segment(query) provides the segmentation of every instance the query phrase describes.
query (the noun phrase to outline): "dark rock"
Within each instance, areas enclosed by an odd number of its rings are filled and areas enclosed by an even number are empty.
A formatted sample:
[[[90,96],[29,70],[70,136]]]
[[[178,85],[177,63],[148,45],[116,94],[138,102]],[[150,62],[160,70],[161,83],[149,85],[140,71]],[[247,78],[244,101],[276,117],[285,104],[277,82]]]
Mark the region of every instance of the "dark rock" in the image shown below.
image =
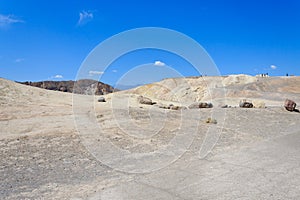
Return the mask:
[[[106,102],[106,101],[104,97],[99,97],[98,100],[98,102]]]
[[[199,106],[199,108],[212,108],[213,106],[213,104],[211,103],[200,103]]]
[[[293,101],[289,99],[286,99],[284,105],[285,109],[289,111],[295,111],[296,109],[296,103]]]
[[[245,100],[243,100],[239,103],[239,107],[244,108],[253,108],[253,104],[252,103]]]

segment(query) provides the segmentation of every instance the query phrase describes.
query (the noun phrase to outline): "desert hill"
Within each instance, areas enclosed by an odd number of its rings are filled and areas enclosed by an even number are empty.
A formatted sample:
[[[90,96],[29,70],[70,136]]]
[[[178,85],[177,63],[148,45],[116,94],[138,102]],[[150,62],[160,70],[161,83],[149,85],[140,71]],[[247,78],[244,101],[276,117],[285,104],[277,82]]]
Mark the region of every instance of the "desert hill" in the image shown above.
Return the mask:
[[[72,81],[50,81],[30,82],[29,81],[23,82],[19,82],[19,83],[32,86],[50,90],[60,91],[64,92],[68,92],[72,93],[74,91],[79,94],[92,94],[101,95],[111,93],[115,91],[116,91],[113,87],[107,84],[93,80],[87,79],[82,79],[84,80]],[[76,82],[77,88],[74,89],[74,86]]]
[[[245,75],[228,75],[230,76],[210,77],[175,78],[163,80],[160,82],[149,84],[129,90],[128,93],[138,94],[148,96],[151,98],[177,102],[188,103],[200,101],[211,101],[217,103],[237,104],[240,99],[264,100],[270,104],[279,106],[287,98],[296,98],[295,95],[300,93],[300,77],[257,77]]]
[[[233,75],[224,77],[201,77],[174,79],[166,79],[160,82],[142,86],[126,91],[121,91],[102,95],[107,102],[97,102],[99,96],[77,94],[48,90],[21,84],[0,78],[0,199],[72,199],[76,200],[93,199],[177,199],[253,199],[299,199],[300,150],[299,146],[300,138],[300,113],[286,111],[282,105],[285,98],[290,98],[300,104],[299,77],[254,77],[243,75]],[[196,101],[212,101],[215,107],[204,109],[185,109],[179,110],[165,109],[155,105],[140,104],[138,100],[140,95],[150,98],[158,104],[188,105]],[[236,107],[220,108],[224,103],[234,106],[243,98],[265,102],[268,108],[242,108]]]

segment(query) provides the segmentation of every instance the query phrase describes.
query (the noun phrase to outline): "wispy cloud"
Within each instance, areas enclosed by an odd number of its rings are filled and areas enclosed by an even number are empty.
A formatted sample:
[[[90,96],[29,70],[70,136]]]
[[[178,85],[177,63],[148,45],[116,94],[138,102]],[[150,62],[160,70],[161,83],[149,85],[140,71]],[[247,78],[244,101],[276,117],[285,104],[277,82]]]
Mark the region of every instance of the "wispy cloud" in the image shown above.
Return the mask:
[[[154,64],[156,66],[163,67],[161,66],[166,66],[166,64],[164,62],[160,61],[155,61]]]
[[[119,71],[115,70],[112,70],[113,73],[117,73]]]
[[[277,66],[273,65],[272,65],[269,67],[273,70],[277,69]]]
[[[12,24],[19,23],[24,23],[24,21],[18,18],[13,15],[4,15],[0,14],[0,28],[6,28]]]
[[[94,18],[94,15],[92,11],[81,11],[79,14],[79,19],[77,23],[78,26],[80,26],[84,25],[90,21]]]
[[[17,58],[17,60],[16,58],[14,62],[17,63],[23,62],[25,59],[21,58]]]
[[[99,71],[89,71],[89,75],[91,76],[104,74],[103,73],[105,72]]]
[[[64,77],[61,75],[56,75],[51,78],[59,79],[62,79]]]

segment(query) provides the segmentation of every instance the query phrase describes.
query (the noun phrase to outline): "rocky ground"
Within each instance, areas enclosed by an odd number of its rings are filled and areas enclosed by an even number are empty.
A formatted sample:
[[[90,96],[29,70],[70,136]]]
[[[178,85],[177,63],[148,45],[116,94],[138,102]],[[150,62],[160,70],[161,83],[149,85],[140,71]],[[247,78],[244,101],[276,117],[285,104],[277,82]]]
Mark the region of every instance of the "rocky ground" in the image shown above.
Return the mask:
[[[98,96],[75,95],[25,86],[0,78],[0,199],[181,199],[300,199],[300,193],[300,150],[299,146],[300,140],[300,114],[296,112],[288,112],[282,106],[284,98],[288,97],[300,103],[300,93],[297,89],[298,77],[292,79],[260,79],[245,77],[230,77],[225,81],[221,79],[223,86],[215,84],[221,80],[208,81],[213,99],[209,99],[203,88],[197,90],[195,80],[187,80],[194,85],[188,90],[196,90],[187,94],[181,90],[187,85],[164,85],[176,92],[178,101],[167,95],[162,98],[161,90],[153,90],[146,85],[132,91],[121,92],[105,95],[106,102],[97,102]],[[238,102],[243,98],[264,102],[267,108],[238,108]],[[194,97],[201,101],[212,101],[215,107],[204,109],[185,109],[191,103],[195,102]],[[151,105],[140,104],[137,99],[141,95],[149,97],[158,104]],[[176,110],[163,108],[162,105],[170,105],[181,107]],[[219,88],[226,89],[226,97],[223,99]],[[217,123],[209,123],[208,118],[214,119]],[[220,108],[224,103],[232,107]],[[199,81],[197,88],[202,85]],[[190,94],[191,98],[185,96]]]

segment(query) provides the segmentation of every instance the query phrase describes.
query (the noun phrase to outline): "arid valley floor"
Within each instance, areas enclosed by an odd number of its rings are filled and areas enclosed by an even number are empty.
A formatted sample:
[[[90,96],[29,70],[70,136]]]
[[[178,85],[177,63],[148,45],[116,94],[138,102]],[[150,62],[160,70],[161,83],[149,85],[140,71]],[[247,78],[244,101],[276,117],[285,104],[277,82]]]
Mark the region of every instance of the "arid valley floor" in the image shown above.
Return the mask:
[[[283,105],[286,98],[291,99],[300,104],[300,77],[255,77],[243,75],[234,75],[221,77],[198,77],[170,79],[129,90],[104,95],[106,102],[97,102],[98,97],[51,91],[23,85],[0,78],[0,199],[99,199],[103,200],[160,199],[229,199],[300,199],[300,113],[286,111]],[[214,108],[189,109],[188,106],[196,102],[211,102]],[[148,97],[157,103],[153,105],[140,104],[137,100],[140,95]],[[253,102],[255,108],[239,108],[239,103],[243,98]],[[180,108],[175,110],[162,108],[171,104]],[[217,123],[206,123],[207,118],[214,118]]]

